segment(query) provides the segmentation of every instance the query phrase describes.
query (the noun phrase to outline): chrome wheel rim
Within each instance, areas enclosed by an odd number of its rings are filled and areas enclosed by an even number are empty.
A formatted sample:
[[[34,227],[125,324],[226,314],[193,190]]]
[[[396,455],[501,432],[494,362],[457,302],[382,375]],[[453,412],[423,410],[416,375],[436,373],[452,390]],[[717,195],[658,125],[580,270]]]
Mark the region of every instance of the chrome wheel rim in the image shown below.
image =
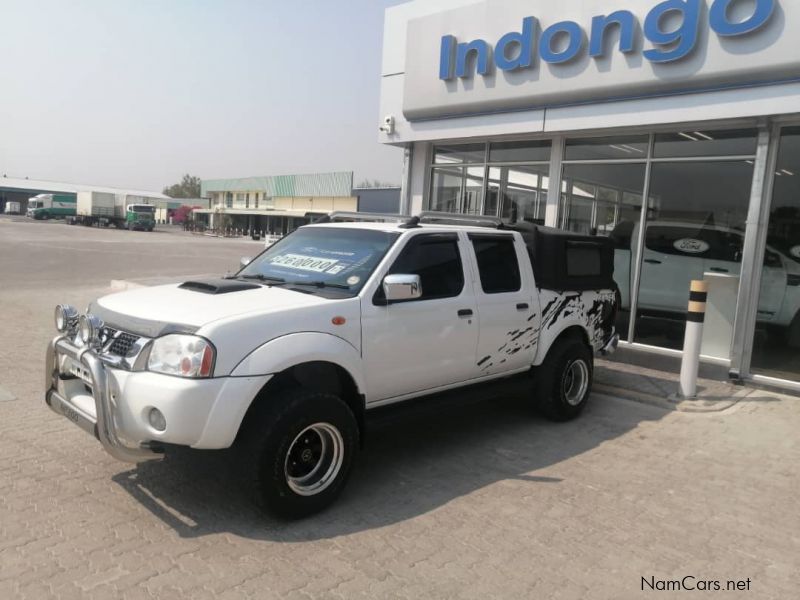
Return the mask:
[[[310,496],[320,493],[331,485],[340,471],[344,461],[344,441],[338,429],[329,423],[316,423],[307,427],[298,434],[290,445],[286,455],[284,467],[286,482],[291,490],[300,496]]]
[[[562,388],[564,396],[569,405],[574,406],[581,404],[586,394],[589,384],[589,368],[585,361],[581,360],[575,360],[567,366],[562,383]]]

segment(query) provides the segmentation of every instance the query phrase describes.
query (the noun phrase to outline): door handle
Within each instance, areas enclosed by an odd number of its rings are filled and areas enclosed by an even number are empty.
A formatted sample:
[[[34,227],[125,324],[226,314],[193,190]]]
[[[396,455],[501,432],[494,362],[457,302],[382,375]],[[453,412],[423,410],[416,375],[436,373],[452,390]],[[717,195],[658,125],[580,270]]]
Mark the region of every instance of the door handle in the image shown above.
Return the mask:
[[[711,267],[709,270],[713,272],[723,273],[727,273],[730,271],[727,269],[716,267]]]
[[[529,307],[528,303],[518,303],[516,306],[517,310],[527,310],[530,308]]]
[[[459,317],[468,317],[473,315],[473,311],[470,309],[462,309],[457,311],[459,312],[457,313]]]
[[[653,259],[645,259],[644,262],[650,264],[662,264],[662,261],[657,260]]]

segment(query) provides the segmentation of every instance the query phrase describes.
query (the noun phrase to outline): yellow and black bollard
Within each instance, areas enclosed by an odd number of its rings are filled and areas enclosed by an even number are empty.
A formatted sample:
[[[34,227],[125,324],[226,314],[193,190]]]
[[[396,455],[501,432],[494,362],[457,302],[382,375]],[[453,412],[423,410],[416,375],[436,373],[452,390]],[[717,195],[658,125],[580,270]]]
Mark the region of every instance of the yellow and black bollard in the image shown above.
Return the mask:
[[[702,280],[693,280],[691,283],[686,323],[684,344],[680,376],[680,396],[684,398],[695,398],[701,346],[705,316],[708,287],[707,282]]]

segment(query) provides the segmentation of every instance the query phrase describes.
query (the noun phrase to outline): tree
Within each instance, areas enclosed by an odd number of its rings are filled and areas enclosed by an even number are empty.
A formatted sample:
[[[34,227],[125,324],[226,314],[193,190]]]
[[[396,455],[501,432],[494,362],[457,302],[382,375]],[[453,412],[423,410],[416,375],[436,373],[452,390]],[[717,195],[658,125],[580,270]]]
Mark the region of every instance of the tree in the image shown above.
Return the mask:
[[[172,213],[173,222],[177,224],[183,223],[186,221],[191,220],[191,216],[194,209],[201,207],[197,206],[193,206],[183,205],[175,209]]]
[[[186,174],[182,178],[181,182],[164,188],[163,192],[164,194],[173,198],[199,198],[201,193],[201,181],[199,177]]]
[[[382,188],[401,187],[398,185],[387,182],[384,182],[376,179],[374,180],[364,179],[355,187],[360,188]]]

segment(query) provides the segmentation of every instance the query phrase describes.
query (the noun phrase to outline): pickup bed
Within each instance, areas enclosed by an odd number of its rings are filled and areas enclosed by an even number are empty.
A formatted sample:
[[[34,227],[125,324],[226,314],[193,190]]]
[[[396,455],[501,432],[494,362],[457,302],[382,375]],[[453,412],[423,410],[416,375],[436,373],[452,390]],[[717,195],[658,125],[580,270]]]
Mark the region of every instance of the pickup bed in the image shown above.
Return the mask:
[[[67,304],[56,307],[57,336],[50,343],[46,361],[46,403],[96,437],[112,456],[134,462],[158,458],[163,443],[206,449],[226,448],[237,442],[246,451],[258,502],[274,513],[297,518],[327,507],[341,491],[364,433],[365,412],[377,407],[515,377],[525,382],[531,405],[557,421],[576,417],[586,405],[591,387],[594,354],[612,352],[618,340],[613,327],[617,306],[611,242],[537,227],[510,230],[497,220],[424,214],[420,217],[407,218],[336,214],[326,222],[305,226],[272,245],[233,276],[122,292],[97,299],[83,315]]]

